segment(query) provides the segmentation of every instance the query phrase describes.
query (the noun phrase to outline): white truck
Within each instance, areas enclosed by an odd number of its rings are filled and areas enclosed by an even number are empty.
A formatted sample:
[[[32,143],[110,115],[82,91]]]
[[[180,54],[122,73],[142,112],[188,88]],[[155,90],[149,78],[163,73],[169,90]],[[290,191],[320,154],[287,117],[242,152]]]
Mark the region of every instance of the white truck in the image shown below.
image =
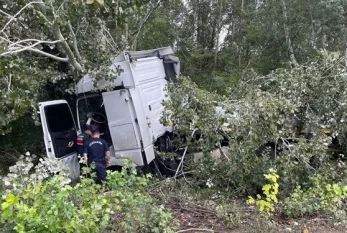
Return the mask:
[[[125,51],[113,60],[110,70],[114,70],[120,67],[122,71],[118,77],[112,81],[103,79],[98,80],[96,86],[91,75],[86,75],[77,83],[76,90],[77,98],[76,105],[75,118],[66,100],[56,100],[39,103],[40,113],[47,156],[62,159],[69,167],[72,179],[79,175],[79,163],[76,151],[76,136],[81,133],[82,126],[87,122],[98,125],[102,135],[109,145],[111,152],[111,166],[122,165],[125,158],[131,159],[135,166],[146,166],[155,158],[154,143],[167,132],[171,132],[172,128],[162,125],[160,121],[164,108],[162,103],[167,97],[166,86],[169,79],[174,81],[179,77],[180,66],[179,59],[173,55],[173,50],[169,47],[143,51]],[[95,91],[95,85],[99,90],[107,86],[109,91]]]

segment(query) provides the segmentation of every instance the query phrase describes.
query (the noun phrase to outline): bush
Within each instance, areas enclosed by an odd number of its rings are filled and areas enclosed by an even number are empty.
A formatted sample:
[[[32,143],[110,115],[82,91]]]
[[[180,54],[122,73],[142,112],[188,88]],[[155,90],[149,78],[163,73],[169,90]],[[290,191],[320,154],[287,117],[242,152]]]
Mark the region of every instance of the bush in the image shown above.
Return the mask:
[[[271,169],[269,169],[269,173],[264,175],[266,179],[271,183],[269,184],[265,184],[262,189],[264,197],[263,197],[259,194],[257,195],[257,199],[252,198],[254,197],[249,197],[249,198],[246,203],[249,204],[255,204],[258,208],[260,213],[264,216],[270,216],[273,211],[275,210],[275,206],[278,202],[277,196],[279,187],[278,180],[279,176],[277,175],[275,170]]]
[[[300,186],[298,186],[290,197],[285,199],[285,213],[289,216],[293,217],[297,217],[305,215],[310,215],[319,213],[322,211],[335,212],[341,208],[342,202],[347,196],[347,186],[344,186],[339,183],[330,183],[330,180],[318,174],[310,177],[311,183],[311,187],[305,190]]]
[[[125,232],[172,232],[172,228],[168,226],[172,218],[162,207],[157,207],[144,189],[148,185],[150,177],[138,177],[135,169],[131,169],[129,174],[124,168],[122,172],[109,173],[109,182],[105,185],[96,185],[92,179],[81,177],[81,181],[74,186],[69,185],[70,181],[61,168],[61,164],[58,160],[50,159],[41,160],[40,164],[34,168],[30,159],[22,157],[16,166],[10,168],[11,172],[3,181],[8,188],[1,204],[1,221],[8,226],[12,225],[17,232],[104,232],[109,229]],[[50,176],[60,170],[60,175]],[[35,170],[31,174],[30,170]]]

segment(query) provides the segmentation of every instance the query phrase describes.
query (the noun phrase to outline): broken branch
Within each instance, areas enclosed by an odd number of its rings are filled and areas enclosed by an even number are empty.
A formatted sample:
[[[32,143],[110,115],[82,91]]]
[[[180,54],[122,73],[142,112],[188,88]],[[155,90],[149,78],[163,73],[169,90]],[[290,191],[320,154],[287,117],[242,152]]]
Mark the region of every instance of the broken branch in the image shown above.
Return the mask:
[[[174,233],[179,233],[193,231],[200,231],[211,232],[215,232],[212,230],[208,229],[194,228],[189,228],[191,229],[180,230]]]
[[[186,146],[185,149],[184,153],[181,160],[179,165],[176,171],[174,178],[176,178],[179,171],[182,166],[182,171],[183,173],[183,166],[182,165],[187,151],[188,146]]]

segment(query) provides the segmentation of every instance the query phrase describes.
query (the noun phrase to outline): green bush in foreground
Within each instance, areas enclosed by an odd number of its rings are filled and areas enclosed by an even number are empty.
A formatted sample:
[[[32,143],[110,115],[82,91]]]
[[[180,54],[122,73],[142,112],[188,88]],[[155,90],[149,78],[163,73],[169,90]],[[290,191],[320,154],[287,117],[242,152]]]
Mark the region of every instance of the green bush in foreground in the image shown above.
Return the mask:
[[[138,177],[135,169],[130,169],[130,174],[125,168],[120,172],[114,172],[109,174],[109,182],[105,185],[101,186],[94,183],[92,179],[86,178],[82,178],[80,182],[74,186],[69,185],[69,179],[62,175],[58,175],[46,178],[46,174],[42,174],[45,161],[41,161],[41,169],[36,169],[33,174],[16,174],[12,173],[4,179],[5,183],[8,188],[1,204],[1,222],[7,226],[12,226],[16,232],[104,232],[110,231],[115,232],[173,232],[168,226],[172,218],[162,207],[155,206],[150,196],[146,193],[144,189],[148,184],[150,176],[142,177]],[[29,158],[28,164],[22,160],[17,163],[19,167],[27,165],[31,163]],[[18,168],[11,168],[12,171],[18,172]],[[55,161],[51,163],[59,163],[59,161]]]
[[[312,186],[305,191],[300,185],[296,188],[291,196],[285,199],[285,211],[286,215],[293,217],[299,217],[299,216],[316,214],[322,211],[335,212],[341,209],[342,203],[347,197],[347,186],[344,186],[339,183],[330,183],[326,178],[319,175],[315,175],[311,177]]]

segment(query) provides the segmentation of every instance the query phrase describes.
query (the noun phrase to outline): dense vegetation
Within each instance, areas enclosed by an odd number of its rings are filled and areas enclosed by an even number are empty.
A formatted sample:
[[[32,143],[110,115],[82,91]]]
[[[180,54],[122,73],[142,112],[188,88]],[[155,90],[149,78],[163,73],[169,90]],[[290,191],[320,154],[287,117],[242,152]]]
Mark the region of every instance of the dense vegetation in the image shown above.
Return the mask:
[[[347,210],[345,204],[347,189],[345,154],[347,150],[346,136],[347,106],[347,1],[343,0],[169,0],[124,1],[84,0],[70,1],[62,0],[30,1],[26,0],[3,0],[0,5],[0,137],[1,173],[5,175],[1,219],[6,229],[22,232],[74,232],[116,231],[125,232],[173,232],[177,227],[172,215],[155,204],[166,203],[166,199],[155,202],[150,196],[170,190],[175,190],[189,200],[199,197],[213,201],[217,195],[222,205],[211,207],[229,227],[240,227],[243,221],[235,210],[227,211],[229,197],[257,207],[256,216],[267,222],[273,215],[294,218],[326,214],[341,227],[347,227]],[[189,136],[195,128],[203,135],[199,140],[178,141],[179,146],[189,148],[184,163],[190,168],[189,176],[176,182],[166,181],[159,185],[153,181],[148,188],[149,177],[137,177],[135,171],[112,172],[108,187],[93,185],[87,178],[75,186],[68,185],[63,175],[47,179],[44,167],[53,169],[49,162],[42,160],[36,168],[29,157],[19,158],[19,155],[30,151],[40,155],[43,148],[37,110],[38,101],[64,98],[74,102],[73,92],[76,81],[86,73],[91,73],[95,79],[106,76],[110,59],[124,49],[135,50],[172,46],[181,61],[181,77],[178,83],[168,87],[171,99],[166,104],[166,112],[177,132]],[[211,157],[210,151],[216,148],[222,149],[221,140],[229,141],[220,158]],[[193,152],[201,152],[205,155],[198,163],[194,163]],[[99,210],[92,215],[84,213],[91,208]],[[216,114],[216,106],[223,107],[223,114]],[[95,204],[90,199],[90,192],[95,194]],[[59,219],[54,227],[49,223]],[[78,193],[81,199],[76,200],[74,194]],[[268,227],[259,231],[269,232]],[[116,78],[116,74],[107,78]]]

